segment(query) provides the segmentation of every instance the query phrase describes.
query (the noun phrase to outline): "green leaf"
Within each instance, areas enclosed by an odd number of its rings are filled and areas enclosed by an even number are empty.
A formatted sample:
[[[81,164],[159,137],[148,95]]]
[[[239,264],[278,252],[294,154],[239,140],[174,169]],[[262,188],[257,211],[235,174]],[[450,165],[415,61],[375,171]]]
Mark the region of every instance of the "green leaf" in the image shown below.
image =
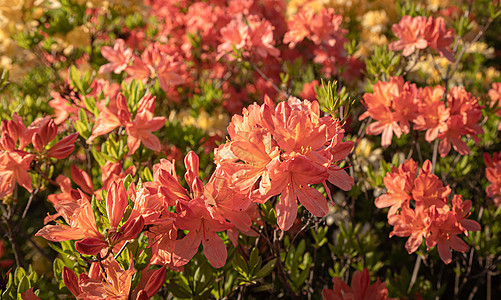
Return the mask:
[[[19,296],[22,292],[23,293],[30,288],[31,288],[31,284],[27,277],[25,276],[24,275],[21,279],[17,288],[17,292]]]
[[[232,262],[233,264],[233,266],[238,273],[245,278],[247,278],[250,276],[248,275],[249,271],[248,266],[245,260],[241,254],[236,254]]]
[[[126,174],[128,175],[124,178],[123,183],[127,191],[128,191],[130,185],[133,181],[133,177],[129,174]]]
[[[62,271],[64,266],[64,262],[59,258],[57,258],[54,260],[53,267],[54,277],[59,281],[63,280],[62,279]]]
[[[141,174],[142,179],[145,181],[153,181],[153,176],[149,168],[147,167],[146,166],[143,170],[143,172]]]
[[[257,247],[254,247],[251,252],[251,253],[248,264],[249,268],[249,273],[251,273],[251,275],[256,268],[261,259],[260,259]]]
[[[263,278],[269,275],[273,270],[275,266],[276,260],[277,259],[272,259],[262,267],[259,271],[254,274],[254,278],[257,279]]]

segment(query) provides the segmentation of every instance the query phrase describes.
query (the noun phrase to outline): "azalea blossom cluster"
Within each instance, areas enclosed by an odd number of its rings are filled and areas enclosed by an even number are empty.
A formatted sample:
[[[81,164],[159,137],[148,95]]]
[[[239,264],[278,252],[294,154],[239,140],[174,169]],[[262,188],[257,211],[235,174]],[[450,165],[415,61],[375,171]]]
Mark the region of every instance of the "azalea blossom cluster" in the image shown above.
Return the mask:
[[[278,226],[283,230],[289,230],[296,217],[298,207],[297,200],[312,214],[320,217],[329,212],[325,196],[310,185],[323,183],[329,196],[330,192],[326,183],[327,181],[344,190],[350,190],[354,181],[338,164],[350,153],[354,143],[350,141],[343,141],[344,133],[340,123],[330,117],[322,117],[318,102],[302,101],[296,98],[292,98],[275,106],[270,98],[265,98],[265,103],[261,106],[254,104],[244,110],[243,116],[234,116],[228,130],[231,140],[220,147],[216,153],[216,162],[228,177],[230,187],[242,194],[246,194],[253,202],[264,203],[273,196],[280,195],[276,206]]]
[[[133,277],[136,271],[134,268],[134,260],[130,261],[129,268],[125,271],[113,256],[109,256],[100,262],[93,262],[89,270],[88,274],[82,273],[77,276],[74,271],[64,266],[62,272],[62,278],[65,285],[71,293],[77,299],[124,299],[147,300],[154,296],[161,288],[166,278],[166,267],[164,266],[158,269],[153,269],[145,268],[142,272],[140,282],[132,292],[130,292],[132,284]],[[33,294],[33,299],[40,299]]]
[[[69,135],[61,139],[56,143],[51,143],[58,136],[58,127],[51,117],[40,118],[35,120],[27,128],[20,116],[14,113],[11,120],[2,120],[1,125],[2,133],[0,139],[0,199],[12,194],[17,183],[28,191],[33,192],[32,181],[29,171],[32,169],[32,163],[52,158],[59,159],[63,159],[72,153],[75,147],[74,144],[78,136],[78,132]]]
[[[491,101],[491,102],[490,106],[496,111],[496,115],[500,117],[501,117],[501,82],[496,82],[492,83],[492,85],[490,91],[489,89],[488,96],[490,97]],[[501,130],[501,121],[498,125],[498,130]]]
[[[493,153],[492,157],[488,154],[484,152],[484,160],[487,167],[485,171],[486,176],[491,185],[487,185],[486,192],[488,197],[493,198],[495,204],[498,208],[501,204],[501,152],[499,153]]]
[[[122,39],[117,39],[113,47],[105,46],[101,48],[102,55],[111,62],[101,66],[99,70],[100,73],[107,73],[112,72],[118,74],[125,70],[132,78],[145,81],[148,79],[153,79],[158,78],[160,86],[163,90],[167,91],[172,87],[185,83],[185,75],[183,70],[184,66],[179,55],[176,51],[177,50],[156,42],[151,44],[142,52],[141,56],[133,54],[132,49],[128,47]]]
[[[157,131],[165,125],[166,117],[154,117],[155,101],[155,97],[148,93],[139,100],[135,116],[132,115],[128,106],[127,101],[122,93],[118,93],[115,99],[110,99],[109,107],[105,107],[104,100],[95,104],[100,110],[95,126],[94,125],[92,133],[87,142],[90,143],[97,137],[109,133],[119,127],[124,127],[127,135],[127,143],[129,150],[128,155],[132,155],[139,147],[142,142],[146,147],[157,152],[161,151],[161,144],[159,139],[152,132]]]
[[[262,19],[256,15],[250,15],[246,17],[246,23],[244,23],[243,16],[239,16],[235,19],[234,19],[226,26],[221,29],[222,42],[217,49],[219,58],[233,52],[235,50],[242,50],[242,56],[247,57],[252,54],[256,54],[262,58],[266,58],[268,56],[278,57],[280,53],[278,49],[274,47],[275,42],[273,38],[273,32],[274,28],[269,21]],[[232,60],[235,55],[229,55],[228,59]]]
[[[472,204],[471,200],[462,200],[462,195],[454,195],[452,199],[452,208],[449,204],[449,198],[451,194],[450,186],[444,186],[438,177],[432,173],[432,163],[427,159],[418,173],[418,164],[410,158],[397,168],[393,167],[392,172],[386,174],[384,182],[387,192],[375,200],[375,205],[379,208],[390,207],[388,214],[388,223],[395,227],[389,236],[409,237],[404,247],[410,253],[416,252],[425,237],[428,250],[436,245],[441,259],[448,265],[452,260],[451,248],[460,252],[465,252],[468,248],[467,244],[456,235],[463,233],[468,235],[468,231],[479,231],[481,228],[479,223],[468,218]]]
[[[408,56],[412,54],[417,50],[422,50],[429,47],[437,51],[442,56],[451,61],[455,61],[454,56],[449,46],[454,42],[454,29],[446,29],[444,20],[442,17],[434,18],[431,16],[427,18],[423,16],[419,16],[413,17],[406,15],[402,17],[399,23],[392,26],[392,29],[395,35],[399,40],[391,43],[388,48],[393,51],[398,51],[403,50],[402,56]]]
[[[398,138],[403,134],[408,134],[413,123],[413,129],[417,130],[426,131],[425,140],[431,143],[436,139],[440,139],[439,152],[442,158],[450,152],[451,146],[462,155],[469,154],[469,146],[461,139],[465,136],[471,136],[476,142],[480,141],[478,135],[483,134],[483,130],[479,123],[482,118],[481,106],[478,104],[478,100],[461,87],[454,87],[448,92],[446,102],[444,98],[445,89],[441,86],[417,88],[415,84],[406,81],[401,77],[393,77],[387,82],[378,81],[373,88],[373,92],[364,94],[362,103],[367,107],[367,111],[360,116],[360,120],[370,117],[374,120],[366,129],[367,134],[375,135],[382,134],[381,145],[387,148],[390,144],[394,133]]]
[[[347,285],[340,277],[334,277],[333,280],[334,285],[332,289],[323,289],[323,300],[349,300],[353,299],[360,300],[380,300],[393,299],[388,297],[388,290],[386,287],[386,283],[382,282],[378,278],[374,284],[370,285],[370,275],[368,269],[366,268],[362,271],[355,271],[351,281],[351,286]]]
[[[342,66],[347,67],[347,71],[342,74],[349,77],[358,75],[354,69],[363,67],[363,65],[354,58],[348,58],[344,46],[347,41],[346,35],[348,31],[341,27],[343,17],[334,13],[333,8],[323,8],[316,13],[310,8],[303,8],[293,15],[288,22],[289,31],[286,32],[283,39],[283,44],[288,44],[290,49],[306,47],[314,54],[313,61],[323,66],[323,71],[327,74],[336,75],[338,71],[338,66]],[[305,39],[312,43],[304,43]]]

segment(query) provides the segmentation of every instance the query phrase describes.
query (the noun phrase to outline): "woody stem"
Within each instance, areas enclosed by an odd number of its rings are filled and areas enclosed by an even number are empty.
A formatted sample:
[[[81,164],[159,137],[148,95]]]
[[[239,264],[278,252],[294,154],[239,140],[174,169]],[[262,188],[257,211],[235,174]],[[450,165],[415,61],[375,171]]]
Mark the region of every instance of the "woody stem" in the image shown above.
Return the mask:
[[[119,251],[115,256],[114,258],[117,259],[125,249],[129,243],[129,241],[126,241]]]
[[[292,288],[288,280],[284,270],[283,264],[281,260],[280,253],[281,251],[280,246],[280,242],[277,236],[277,230],[274,230],[274,250],[277,261],[278,274],[279,274],[286,289],[288,293],[291,297],[293,299],[297,299],[299,298]]]
[[[435,140],[433,152],[432,163],[432,173],[434,173],[437,159],[438,149],[438,145],[439,139]]]
[[[60,187],[59,183],[58,183],[51,179],[43,172],[38,164],[37,164],[35,168],[35,169],[42,177],[53,185],[59,188]]]
[[[418,254],[413,271],[411,279],[407,292],[410,293],[415,282],[417,278],[417,277],[420,267],[422,259],[420,255]]]

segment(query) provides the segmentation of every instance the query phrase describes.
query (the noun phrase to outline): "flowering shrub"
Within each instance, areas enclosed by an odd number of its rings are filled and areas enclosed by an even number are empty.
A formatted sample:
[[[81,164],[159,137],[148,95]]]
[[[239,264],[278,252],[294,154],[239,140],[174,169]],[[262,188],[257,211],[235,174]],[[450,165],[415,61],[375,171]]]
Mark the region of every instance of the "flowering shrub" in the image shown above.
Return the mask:
[[[0,213],[0,291],[2,299],[229,299],[252,298],[365,299],[500,298],[501,179],[500,140],[501,121],[499,34],[501,7],[499,1],[311,1],[255,0],[205,1],[137,0],[118,1],[80,0],[28,1],[0,1],[0,98]]]

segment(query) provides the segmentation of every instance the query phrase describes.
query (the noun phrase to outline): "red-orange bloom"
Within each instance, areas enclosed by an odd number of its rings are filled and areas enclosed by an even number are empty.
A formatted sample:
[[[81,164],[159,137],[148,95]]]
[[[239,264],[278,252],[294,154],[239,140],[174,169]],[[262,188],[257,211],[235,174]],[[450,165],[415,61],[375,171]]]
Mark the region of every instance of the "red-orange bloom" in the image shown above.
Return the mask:
[[[447,265],[452,259],[451,248],[461,252],[467,251],[468,246],[457,235],[461,233],[468,235],[468,231],[480,231],[480,225],[474,220],[466,219],[469,215],[472,204],[470,200],[462,201],[461,195],[455,195],[452,201],[452,210],[447,201],[451,191],[449,186],[445,186],[431,170],[433,166],[429,160],[425,161],[416,178],[416,162],[409,160],[397,168],[393,169],[392,173],[388,173],[384,179],[385,186],[388,190],[385,194],[377,198],[375,202],[377,207],[391,206],[388,216],[388,223],[394,227],[389,237],[396,235],[402,237],[408,237],[405,247],[409,254],[415,252],[422,243],[424,237],[428,248],[438,245],[439,256]]]
[[[391,43],[389,49],[393,51],[398,51],[403,50],[403,55],[408,56],[415,52],[416,49],[424,49],[429,46],[439,52],[441,56],[445,57],[451,61],[455,61],[454,56],[449,47],[454,40],[454,30],[452,29],[446,30],[444,19],[440,17],[436,19],[430,16],[428,18],[421,16],[412,17],[407,15],[402,17],[399,23],[392,26],[392,30],[399,40]]]
[[[333,280],[334,285],[332,290],[328,289],[323,289],[323,300],[329,300],[383,300],[388,299],[388,291],[386,287],[386,283],[382,282],[378,278],[374,284],[370,285],[370,277],[368,269],[366,268],[362,271],[355,271],[351,282],[351,286],[348,285],[338,277],[334,277]]]
[[[123,270],[119,263],[111,255],[101,263],[105,272],[100,272],[100,278],[94,278],[81,275],[79,286],[81,291],[77,299],[103,299],[126,300],[128,299],[131,291],[132,277],[136,271],[134,268],[134,261],[130,261],[129,269]]]
[[[287,102],[282,102],[276,107],[267,96],[263,106],[253,105],[240,116],[234,116],[228,130],[232,141],[220,146],[216,154],[216,162],[225,170],[232,189],[250,196],[253,202],[263,203],[273,196],[281,194],[277,206],[277,219],[279,227],[284,230],[288,230],[296,218],[299,200],[309,211],[318,216],[324,216],[328,210],[327,201],[323,195],[310,185],[329,182],[344,190],[350,190],[354,180],[338,165],[350,152],[353,146],[351,141],[343,142],[344,132],[339,122],[329,117],[321,117],[319,103],[304,101],[291,97]]]
[[[370,116],[377,121],[370,124],[367,128],[366,133],[375,135],[382,133],[381,146],[386,147],[390,145],[393,134],[400,138],[402,133],[407,134],[410,128],[410,123],[417,115],[417,89],[415,85],[404,81],[402,77],[392,77],[389,82],[377,82],[373,88],[373,93],[365,93],[363,97],[363,104],[369,109],[358,118],[361,120]]]
[[[487,186],[486,191],[488,197],[493,198],[495,204],[498,208],[501,204],[501,152],[499,153],[494,153],[492,158],[486,153],[484,153],[484,160],[487,167],[485,172],[486,176],[490,183],[491,184]]]
[[[129,63],[132,57],[132,49],[128,48],[125,44],[124,40],[120,39],[117,39],[113,47],[105,46],[101,47],[101,53],[110,63],[101,66],[98,73],[108,73],[113,72],[118,74],[125,70]]]
[[[294,48],[295,46],[306,38],[310,39],[314,44],[319,45],[323,43],[331,47],[335,46],[338,42],[344,42],[344,36],[347,32],[346,30],[341,28],[342,19],[342,15],[335,15],[332,8],[324,8],[316,14],[310,9],[303,9],[293,16],[288,22],[289,30],[284,36],[283,43],[288,44],[290,48]]]
[[[279,57],[280,51],[274,47],[275,43],[273,36],[273,32],[274,28],[269,21],[263,19],[256,15],[250,15],[246,17],[246,24],[240,16],[233,20],[226,26],[221,29],[222,42],[217,49],[219,58],[227,56],[229,60],[234,60],[233,55],[227,55],[235,50],[243,50],[242,55],[246,57],[256,54],[261,58],[265,58],[268,56]]]
[[[125,127],[126,133],[128,134],[127,143],[129,150],[128,154],[131,155],[137,150],[142,142],[149,149],[159,152],[162,148],[159,139],[152,132],[157,131],[165,125],[165,117],[153,117],[156,99],[151,93],[147,93],[139,102],[135,117],[130,112],[125,98],[120,92],[116,99],[116,109],[113,111],[102,104],[97,104],[101,111],[96,124],[90,137],[87,142],[89,143],[97,137],[104,134],[108,133],[121,126]]]
[[[392,29],[395,35],[400,40],[390,43],[389,49],[393,51],[398,51],[403,50],[403,55],[408,56],[412,54],[417,49],[424,49],[428,46],[428,42],[426,40],[423,35],[425,29],[426,23],[426,18],[421,16],[413,17],[407,15],[403,16],[399,23],[392,26]]]
[[[0,199],[13,193],[16,182],[30,192],[32,192],[32,184],[31,177],[28,172],[30,169],[30,165],[33,159],[33,155],[20,151],[0,151]]]
[[[492,83],[492,87],[489,91],[488,94],[491,100],[490,107],[494,109],[496,111],[496,115],[500,117],[501,117],[501,83],[499,82],[494,82],[496,83]],[[501,121],[498,125],[498,130],[500,130],[501,132]]]

